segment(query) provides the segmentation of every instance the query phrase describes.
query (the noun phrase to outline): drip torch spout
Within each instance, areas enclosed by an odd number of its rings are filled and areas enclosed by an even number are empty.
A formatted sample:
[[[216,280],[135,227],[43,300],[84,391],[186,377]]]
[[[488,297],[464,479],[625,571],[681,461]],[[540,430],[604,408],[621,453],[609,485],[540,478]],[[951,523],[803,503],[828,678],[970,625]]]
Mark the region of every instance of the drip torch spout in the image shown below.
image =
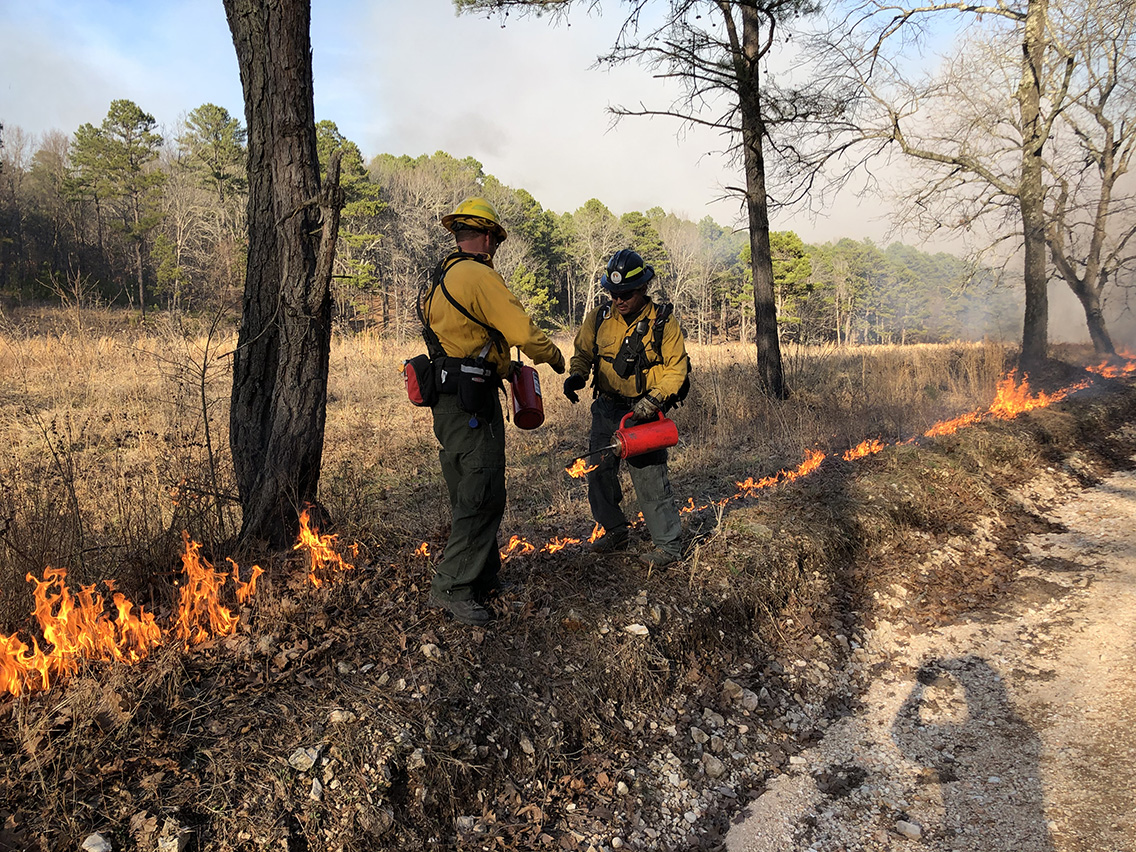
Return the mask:
[[[621,445],[617,442],[613,442],[613,443],[595,450],[589,452],[574,459],[573,462],[585,460],[593,456],[598,455],[604,452],[614,450],[618,450]]]

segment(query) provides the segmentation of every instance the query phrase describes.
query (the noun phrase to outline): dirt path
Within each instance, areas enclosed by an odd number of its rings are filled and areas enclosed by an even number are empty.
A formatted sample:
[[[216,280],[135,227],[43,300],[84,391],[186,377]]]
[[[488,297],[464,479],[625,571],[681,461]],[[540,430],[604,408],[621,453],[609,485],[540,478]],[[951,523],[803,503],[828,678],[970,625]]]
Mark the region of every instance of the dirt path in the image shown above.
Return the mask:
[[[992,852],[1136,852],[1136,472],[1122,472],[1046,514],[1066,531],[1024,541],[1025,567],[1014,585],[1016,593],[1001,611],[979,614],[967,622],[911,636],[885,622],[877,624],[855,656],[879,671],[856,714],[836,722],[815,747],[795,757],[790,771],[774,780],[729,832],[726,847],[731,852],[931,849]]]

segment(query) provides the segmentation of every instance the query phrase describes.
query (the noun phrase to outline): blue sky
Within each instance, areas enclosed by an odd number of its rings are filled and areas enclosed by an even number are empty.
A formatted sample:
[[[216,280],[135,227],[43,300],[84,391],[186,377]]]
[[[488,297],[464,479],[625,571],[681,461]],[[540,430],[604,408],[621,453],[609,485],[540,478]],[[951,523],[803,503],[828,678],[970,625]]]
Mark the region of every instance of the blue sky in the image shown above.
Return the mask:
[[[658,206],[697,221],[707,214],[723,225],[740,224],[738,202],[720,199],[725,185],[737,185],[742,178],[718,152],[724,141],[706,130],[686,130],[675,120],[631,118],[612,128],[607,106],[619,104],[666,106],[679,94],[634,64],[610,72],[591,68],[596,56],[611,44],[623,17],[573,14],[570,26],[513,16],[503,28],[498,18],[455,14],[450,0],[314,0],[312,28],[317,119],[329,119],[369,157],[382,153],[418,155],[442,149],[458,157],[473,156],[506,185],[528,189],[544,206],[561,214],[596,196],[617,214]],[[114,98],[130,98],[170,131],[182,113],[212,101],[243,117],[238,71],[221,0],[0,0],[0,122],[35,136],[53,128],[71,134],[82,122],[100,123]],[[774,228],[794,228],[810,242],[848,236],[881,238],[886,231],[877,203],[844,198],[817,222],[802,216],[774,220]],[[457,96],[455,86],[477,83]]]

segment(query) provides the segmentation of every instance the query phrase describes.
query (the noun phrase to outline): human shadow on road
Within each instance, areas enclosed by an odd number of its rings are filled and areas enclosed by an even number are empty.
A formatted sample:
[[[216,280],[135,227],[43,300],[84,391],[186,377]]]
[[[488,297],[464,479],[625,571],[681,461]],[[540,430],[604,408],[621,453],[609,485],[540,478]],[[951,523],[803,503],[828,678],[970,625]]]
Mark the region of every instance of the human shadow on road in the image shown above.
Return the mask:
[[[984,659],[974,656],[935,660],[922,666],[917,674],[917,683],[897,714],[890,733],[906,758],[923,766],[923,782],[938,785],[943,810],[929,809],[925,815],[911,814],[914,822],[927,822],[923,829],[949,849],[988,852],[1052,852],[1054,847],[1048,833],[1039,763],[1041,744],[1038,735],[1014,710],[1001,677]],[[934,802],[934,790],[927,798]]]

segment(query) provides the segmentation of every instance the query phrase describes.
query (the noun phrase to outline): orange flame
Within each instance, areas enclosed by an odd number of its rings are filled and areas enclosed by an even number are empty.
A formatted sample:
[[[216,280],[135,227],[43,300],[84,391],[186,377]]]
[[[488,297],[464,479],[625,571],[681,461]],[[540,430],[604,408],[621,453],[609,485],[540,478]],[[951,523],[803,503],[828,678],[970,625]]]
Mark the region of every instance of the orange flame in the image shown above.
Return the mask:
[[[236,596],[238,604],[242,605],[248,602],[255,593],[256,580],[264,571],[257,565],[253,565],[250,570],[251,576],[247,582],[240,581],[239,567],[233,560],[227,559],[232,568],[232,576],[236,592]]]
[[[595,522],[593,530],[586,540],[589,544],[593,543],[603,536],[605,533],[604,527]]]
[[[696,504],[693,498],[688,498],[687,504],[679,508],[680,514],[699,512],[714,506],[725,506],[733,499],[737,499],[738,494],[731,498],[725,498],[719,501],[713,501],[701,504]]]
[[[1117,352],[1117,358],[1124,359],[1124,363],[1118,363],[1106,359],[1094,366],[1086,367],[1087,371],[1112,379],[1118,378],[1136,373],[1136,356],[1126,351],[1122,350]]]
[[[309,582],[318,589],[335,577],[337,573],[354,570],[354,565],[346,561],[336,550],[337,534],[320,535],[318,529],[310,527],[309,512],[305,507],[299,519],[300,525],[298,542],[293,546],[293,550],[307,550],[309,558]],[[354,543],[351,547],[353,559],[357,555],[358,545]]]
[[[42,581],[29,574],[27,579],[34,584],[34,614],[45,644],[43,650],[34,636],[30,646],[14,634],[0,637],[0,691],[15,694],[49,689],[57,680],[77,673],[81,661],[139,663],[164,641],[163,633],[153,616],[118,592],[108,582],[114,614],[92,584],[74,593],[65,585],[66,570],[46,567]],[[181,588],[177,615],[171,631],[188,646],[234,632],[239,619],[220,603],[220,592],[229,574],[213,570],[213,566],[200,556],[200,545],[182,534],[186,549],[181,559],[186,576]],[[249,580],[242,583],[237,563],[229,560],[238,603],[246,603],[255,592],[256,580],[263,572],[259,566],[253,566]]]
[[[1105,378],[1115,379],[1125,375],[1129,375],[1136,370],[1136,363],[1131,362],[1121,365],[1110,364],[1106,361],[1099,364],[1085,368],[1090,372],[1100,375]]]
[[[1012,372],[999,381],[993,401],[985,412],[971,412],[934,425],[924,433],[924,437],[935,437],[952,434],[961,428],[975,424],[985,417],[1002,420],[1011,419],[1029,411],[1051,405],[1086,387],[1091,383],[1087,380],[1079,382],[1049,394],[1042,392],[1032,396],[1027,376],[1023,375],[1019,383],[1016,370]]]
[[[851,461],[881,452],[885,448],[885,444],[877,438],[870,440],[866,440],[854,447],[844,452],[842,456],[844,460]]]
[[[578,458],[571,466],[565,469],[569,476],[576,478],[582,478],[588,473],[597,469],[599,465],[593,465],[589,466],[584,458]]]
[[[521,536],[516,535],[512,535],[506,548],[499,551],[501,560],[507,559],[515,553],[522,555],[531,553],[535,551],[535,547]]]
[[[556,553],[568,546],[574,544],[579,544],[581,540],[573,538],[553,538],[541,548],[541,553]]]
[[[981,418],[980,412],[971,412],[946,421],[942,421],[933,425],[932,427],[923,433],[925,437],[937,437],[954,433],[960,429],[977,423]]]
[[[1045,407],[1064,397],[1062,392],[1052,395],[1041,393],[1031,396],[1027,377],[1023,375],[1021,382],[1017,383],[1016,371],[1014,371],[999,381],[994,399],[988,409],[988,414],[995,419],[1011,419],[1021,414],[1041,407]]]
[[[751,477],[742,482],[736,483],[740,490],[739,495],[749,497],[755,496],[756,492],[765,489],[787,482],[794,481],[815,471],[827,455],[819,450],[807,450],[805,460],[794,470],[784,469],[773,475],[761,478],[755,482]]]
[[[44,639],[46,651],[33,636],[30,646],[15,634],[0,637],[0,690],[14,694],[47,689],[59,678],[75,673],[82,660],[138,662],[164,640],[152,614],[138,608],[120,593],[111,595],[116,615],[108,614],[106,601],[89,585],[73,595],[64,583],[66,571],[48,567],[41,582],[29,574],[27,579],[36,585],[34,614]],[[177,617],[171,630],[188,646],[234,632],[240,619],[218,601],[227,576],[200,556],[200,546],[183,533],[185,551],[182,560],[186,578],[181,590]],[[999,382],[995,398],[986,412],[973,412],[936,424],[924,433],[925,438],[948,434],[987,417],[1005,420],[1058,401],[1089,385],[1088,380],[1049,394],[1032,395],[1024,375],[1019,383],[1014,372]],[[328,573],[354,569],[335,549],[336,535],[321,535],[311,528],[307,510],[300,516],[301,530],[295,549],[306,549],[310,557],[310,580],[317,588],[329,580]],[[760,479],[736,483],[740,490],[734,496],[699,506],[690,497],[682,512],[698,511],[713,506],[723,507],[733,500],[756,496],[759,491],[801,478],[818,469],[826,455],[820,451],[807,451],[805,460],[794,470],[786,469]],[[248,582],[241,582],[237,563],[229,560],[238,604],[246,603],[255,592],[255,583],[263,570],[254,565]],[[1136,358],[1125,354],[1131,361],[1121,366],[1105,362],[1089,371],[1108,377],[1136,373]],[[843,457],[850,460],[880,452],[886,445],[873,439],[844,452]],[[501,556],[533,553],[537,549],[520,536],[513,536]],[[543,553],[555,553],[581,541],[574,538],[555,538],[539,549]],[[596,468],[580,458],[566,472],[577,478]],[[592,543],[604,533],[597,523],[587,541]],[[414,555],[429,556],[429,544],[422,542]],[[358,544],[350,546],[353,556],[358,553]]]
[[[416,557],[428,558],[430,555],[430,550],[428,542],[422,541],[413,554]]]
[[[0,690],[16,695],[49,688],[54,681],[74,674],[83,660],[134,663],[146,657],[152,647],[161,642],[161,632],[152,615],[139,606],[137,615],[133,614],[134,605],[116,591],[112,597],[116,618],[107,613],[106,602],[93,585],[83,586],[75,596],[65,584],[66,570],[46,567],[42,581],[29,574],[26,579],[36,585],[34,614],[48,650],[42,650],[35,638],[30,647],[15,635],[0,637]]]
[[[187,533],[183,531],[183,540],[186,549],[181,558],[186,577],[181,589],[178,615],[174,627],[175,636],[187,646],[199,644],[215,637],[226,636],[235,631],[239,618],[220,602],[220,595],[227,576],[224,572],[216,571],[211,563],[200,555],[201,544],[190,540]]]

